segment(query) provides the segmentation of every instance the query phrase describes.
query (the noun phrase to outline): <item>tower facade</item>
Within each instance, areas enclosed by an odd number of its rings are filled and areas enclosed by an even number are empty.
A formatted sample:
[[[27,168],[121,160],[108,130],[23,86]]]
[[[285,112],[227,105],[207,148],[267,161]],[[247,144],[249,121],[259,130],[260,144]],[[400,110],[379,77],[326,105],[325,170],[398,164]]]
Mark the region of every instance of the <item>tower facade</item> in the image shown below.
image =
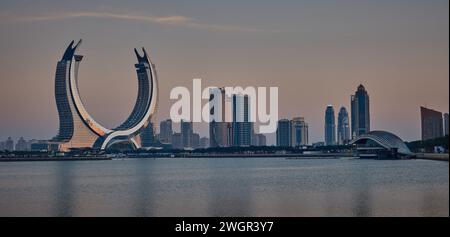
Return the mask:
[[[286,147],[291,146],[291,133],[292,129],[291,128],[291,124],[290,120],[286,119],[282,119],[278,121],[276,135],[276,142],[277,146]]]
[[[340,145],[347,144],[350,140],[350,131],[349,118],[348,113],[345,107],[341,107],[339,112],[338,115],[337,135],[337,143]]]
[[[303,117],[294,117],[291,121],[291,146],[295,147],[298,146],[303,146],[308,145],[308,125],[305,121]]]
[[[428,108],[422,107],[420,107],[421,113],[421,120],[422,136],[422,140],[426,140],[431,139],[438,138],[443,136],[443,120],[442,113]]]
[[[85,108],[81,99],[78,89],[78,70],[83,56],[76,53],[81,44],[81,40],[75,45],[73,40],[67,48],[58,64],[57,62],[55,77],[55,97],[59,118],[59,128],[58,133],[50,142],[59,144],[59,150],[66,151],[72,148],[90,148],[105,149],[114,144],[120,142],[129,142],[136,148],[141,147],[138,136],[141,131],[147,127],[151,120],[152,115],[157,111],[158,90],[155,66],[151,62],[144,48],[142,56],[134,49],[138,61],[135,65],[138,81],[138,94],[135,105],[129,117],[119,126],[113,129],[109,129],[102,126],[91,117]]]
[[[336,134],[335,117],[334,110],[333,106],[329,105],[328,105],[325,112],[325,144],[328,145],[335,145],[336,143]]]
[[[370,115],[369,96],[363,84],[359,85],[355,94],[351,96],[351,125],[352,139],[358,136],[370,132]]]

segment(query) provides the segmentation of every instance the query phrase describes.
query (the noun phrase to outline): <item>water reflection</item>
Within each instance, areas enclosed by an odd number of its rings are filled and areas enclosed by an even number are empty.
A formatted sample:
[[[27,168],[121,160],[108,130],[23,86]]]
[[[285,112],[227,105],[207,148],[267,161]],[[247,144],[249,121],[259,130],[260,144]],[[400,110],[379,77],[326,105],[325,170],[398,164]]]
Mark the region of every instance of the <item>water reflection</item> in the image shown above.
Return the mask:
[[[210,172],[206,172],[205,181],[208,187],[206,204],[207,206],[207,215],[214,216],[250,216],[252,212],[251,208],[252,206],[251,198],[252,188],[252,184],[254,181],[253,172],[246,172],[246,168],[238,166],[235,164],[231,164],[232,166],[225,169],[220,167],[222,164],[216,162],[212,159],[210,159],[205,161],[207,165],[206,169]]]
[[[363,217],[368,216],[372,216],[371,197],[372,197],[370,187],[370,180],[368,167],[364,164],[364,160],[362,165],[358,167],[352,166],[354,169],[354,173],[356,174],[357,184],[352,186],[354,189],[352,190],[353,196],[352,205],[353,203],[352,212],[352,216],[361,216]]]
[[[53,177],[55,182],[55,188],[54,192],[51,192],[50,195],[53,195],[55,205],[52,211],[52,216],[74,216],[74,202],[76,199],[76,190],[74,187],[74,183],[77,176],[73,174],[73,170],[77,168],[75,163],[59,162],[54,162],[55,173],[55,177]]]
[[[155,170],[155,165],[145,165],[149,163],[141,160],[132,164],[133,169],[135,173],[136,181],[133,186],[135,186],[131,189],[137,191],[132,196],[133,199],[131,205],[132,211],[131,216],[154,216],[157,208],[154,204],[154,199],[156,194],[152,192],[154,189],[154,185],[155,179],[151,177]]]
[[[448,216],[449,204],[449,178],[447,162],[415,161],[316,160],[253,159],[138,159],[103,161],[55,162],[21,162],[6,164],[0,163],[0,216]]]

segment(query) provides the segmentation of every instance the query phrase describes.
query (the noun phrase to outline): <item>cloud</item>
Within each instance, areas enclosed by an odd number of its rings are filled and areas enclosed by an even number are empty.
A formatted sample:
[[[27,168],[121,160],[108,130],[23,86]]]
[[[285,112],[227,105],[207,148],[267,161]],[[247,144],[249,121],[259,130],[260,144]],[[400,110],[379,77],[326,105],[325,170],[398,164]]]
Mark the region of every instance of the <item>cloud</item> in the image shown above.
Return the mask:
[[[217,31],[240,32],[260,32],[264,31],[260,29],[243,27],[226,25],[205,23],[197,21],[189,17],[179,15],[159,16],[151,16],[135,14],[130,14],[110,12],[100,11],[81,11],[79,12],[67,12],[52,14],[37,16],[20,16],[20,17],[8,15],[0,16],[1,22],[27,22],[50,21],[79,18],[102,18],[135,21],[145,22],[162,25],[184,27],[200,29]]]

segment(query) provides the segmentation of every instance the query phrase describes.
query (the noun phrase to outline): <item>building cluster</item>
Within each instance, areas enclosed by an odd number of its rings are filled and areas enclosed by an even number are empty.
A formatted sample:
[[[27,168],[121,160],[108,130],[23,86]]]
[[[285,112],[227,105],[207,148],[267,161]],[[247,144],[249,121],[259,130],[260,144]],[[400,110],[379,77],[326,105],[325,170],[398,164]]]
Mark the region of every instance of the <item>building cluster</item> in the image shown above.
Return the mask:
[[[189,121],[183,121],[179,122],[180,132],[175,132],[173,128],[174,124],[171,119],[160,121],[158,135],[154,123],[149,123],[147,127],[142,130],[139,136],[141,146],[145,148],[154,147],[169,147],[173,149],[193,149],[213,147],[230,147],[263,146],[267,144],[265,135],[254,133],[254,123],[250,118],[251,114],[250,109],[251,103],[248,95],[238,94],[227,96],[223,88],[212,88],[210,92],[210,112],[211,120],[209,124],[209,137],[203,137],[194,132],[193,123]],[[336,123],[335,111],[332,105],[327,106],[325,112],[324,131],[324,142],[318,142],[311,145],[315,146],[346,145],[353,139],[370,132],[369,96],[363,85],[359,85],[355,93],[350,97],[351,107],[350,115],[343,105],[339,110]],[[276,145],[282,147],[303,147],[309,145],[308,124],[303,117],[295,117],[291,119],[280,119],[277,124],[276,139]],[[426,140],[448,136],[449,132],[449,115],[424,107],[420,107],[421,115],[422,140]],[[7,140],[0,142],[0,151],[27,151],[58,150],[58,144],[47,141],[31,140],[26,140],[22,137],[15,142],[10,136]]]
[[[156,135],[154,126],[152,122],[141,132],[140,136],[141,142],[141,146],[145,148],[159,146],[170,147],[173,149],[189,149],[206,148],[208,138],[204,137],[200,138],[199,134],[194,132],[193,127],[193,123],[188,121],[182,121],[180,124],[180,128],[181,132],[178,133],[173,131],[173,125],[172,120],[168,119],[160,122],[160,133]]]
[[[226,95],[224,88],[211,88],[209,101],[210,103],[210,112],[211,120],[209,124],[209,147],[231,147],[254,146],[266,146],[266,137],[262,134],[256,134],[254,128],[254,123],[251,118],[251,99],[248,95],[240,94]]]
[[[303,117],[295,117],[291,120],[287,119],[282,119],[278,121],[278,125],[276,135],[276,142],[277,146],[286,147],[296,147],[305,146],[309,144],[308,139],[308,123],[306,123]]]
[[[26,140],[22,137],[19,138],[16,143],[11,137],[8,137],[7,140],[3,141],[0,141],[0,151],[30,151],[34,148],[36,144],[40,144],[38,140],[31,139],[33,140]]]
[[[369,96],[363,85],[359,85],[355,94],[350,96],[351,112],[350,119],[346,108],[342,106],[339,111],[337,119],[337,127],[336,125],[334,109],[332,105],[328,105],[325,111],[325,124],[324,129],[325,133],[324,136],[325,140],[324,145],[344,145],[346,144],[356,137],[370,132],[370,119],[369,100]]]
[[[442,112],[437,111],[424,107],[420,107],[421,117],[421,134],[422,140],[426,140],[438,138],[449,135],[449,113],[442,114]]]
[[[170,145],[174,149],[180,149],[216,147],[232,147],[255,146],[266,146],[266,137],[262,134],[256,134],[254,131],[254,124],[250,118],[250,96],[242,94],[234,94],[230,96],[226,95],[224,88],[212,88],[210,91],[210,111],[211,121],[209,124],[209,138],[203,137],[193,131],[193,123],[189,121],[181,121],[179,133],[173,131],[173,122],[169,119],[165,120],[160,123],[160,133],[155,137],[161,144]]]

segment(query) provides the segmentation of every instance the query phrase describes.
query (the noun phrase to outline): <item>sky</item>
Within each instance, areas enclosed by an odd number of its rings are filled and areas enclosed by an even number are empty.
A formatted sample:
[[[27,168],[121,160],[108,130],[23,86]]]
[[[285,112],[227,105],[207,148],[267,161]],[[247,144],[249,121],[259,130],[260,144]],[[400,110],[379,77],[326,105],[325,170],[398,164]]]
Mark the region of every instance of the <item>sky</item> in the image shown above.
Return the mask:
[[[201,78],[204,86],[279,86],[279,118],[304,117],[309,124],[310,142],[323,141],[325,108],[329,104],[333,105],[336,115],[342,105],[350,110],[350,98],[359,84],[363,84],[370,95],[371,130],[388,130],[408,141],[420,139],[420,114],[419,107],[423,105],[444,112],[449,111],[449,2],[445,0],[388,0],[250,1],[199,1],[40,1],[0,1],[0,141],[10,136],[17,140],[21,135],[27,139],[49,139],[58,132],[58,118],[54,96],[54,77],[56,64],[70,41],[84,39],[79,53],[84,55],[79,77],[80,92],[84,103],[90,114],[105,127],[116,127],[131,113],[137,93],[137,83],[134,66],[136,60],[132,50],[136,47],[146,47],[156,66],[159,78],[160,102],[156,123],[169,117],[169,107],[175,102],[168,97],[171,89],[178,86],[192,87],[192,78]],[[202,135],[208,135],[207,124],[198,124],[194,127]],[[270,135],[268,143],[274,143],[274,136]]]

